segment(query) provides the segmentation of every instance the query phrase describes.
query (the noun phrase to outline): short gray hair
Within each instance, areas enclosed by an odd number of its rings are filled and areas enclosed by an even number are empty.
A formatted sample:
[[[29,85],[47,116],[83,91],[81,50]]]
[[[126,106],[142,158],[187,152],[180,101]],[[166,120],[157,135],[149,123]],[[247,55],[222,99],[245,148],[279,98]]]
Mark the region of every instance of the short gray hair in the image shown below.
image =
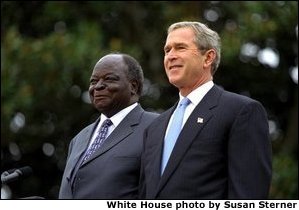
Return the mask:
[[[143,83],[144,79],[143,70],[141,66],[137,60],[133,57],[127,54],[121,53],[124,63],[127,65],[128,69],[128,76],[130,80],[134,80],[136,81],[138,86],[137,90],[137,94],[140,96],[141,96],[143,88]]]

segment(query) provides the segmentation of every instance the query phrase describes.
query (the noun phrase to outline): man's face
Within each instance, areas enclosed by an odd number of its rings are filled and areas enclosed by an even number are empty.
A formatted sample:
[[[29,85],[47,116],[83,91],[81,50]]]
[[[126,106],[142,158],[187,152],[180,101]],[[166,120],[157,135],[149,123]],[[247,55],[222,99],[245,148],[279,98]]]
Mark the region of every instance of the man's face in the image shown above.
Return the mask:
[[[134,88],[128,78],[127,73],[127,67],[124,63],[122,57],[119,55],[109,55],[102,58],[96,65],[93,71],[90,79],[90,83],[89,92],[92,103],[97,110],[104,114],[108,117],[112,116],[124,108],[130,105],[132,93],[132,88]]]
[[[189,28],[180,28],[173,31],[168,34],[164,48],[165,55],[164,58],[164,67],[170,83],[174,85],[180,89],[193,89],[201,82],[201,78],[204,78],[205,71],[203,69],[204,57],[198,49],[194,41],[195,37],[193,30]]]

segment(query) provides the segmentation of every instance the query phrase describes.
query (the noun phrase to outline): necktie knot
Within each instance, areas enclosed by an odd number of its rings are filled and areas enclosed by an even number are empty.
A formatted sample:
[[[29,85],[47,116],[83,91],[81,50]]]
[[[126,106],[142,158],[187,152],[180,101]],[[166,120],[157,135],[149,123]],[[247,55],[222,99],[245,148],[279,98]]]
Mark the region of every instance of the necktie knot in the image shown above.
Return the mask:
[[[109,119],[107,119],[103,122],[102,127],[107,126],[108,127],[112,125],[113,124],[111,120]]]
[[[182,99],[179,105],[180,106],[181,106],[185,107],[189,105],[191,101],[186,97]]]

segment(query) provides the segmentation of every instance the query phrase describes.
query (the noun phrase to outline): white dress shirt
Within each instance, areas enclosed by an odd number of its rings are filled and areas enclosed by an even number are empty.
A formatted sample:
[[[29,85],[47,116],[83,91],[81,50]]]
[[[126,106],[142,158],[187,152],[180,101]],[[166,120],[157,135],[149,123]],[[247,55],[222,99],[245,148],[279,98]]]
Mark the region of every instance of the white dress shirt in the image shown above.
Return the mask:
[[[114,115],[110,118],[109,118],[112,122],[113,123],[110,127],[109,125],[108,132],[106,138],[110,135],[115,128],[120,124],[122,120],[126,117],[128,113],[134,109],[138,104],[137,102],[133,104],[120,111]],[[88,148],[91,146],[95,139],[98,134],[99,130],[101,127],[103,123],[107,118],[108,117],[103,114],[101,114],[99,123],[98,123],[97,127],[94,132]]]
[[[186,96],[191,102],[186,108],[183,119],[182,126],[183,127],[185,123],[191,114],[192,112],[206,94],[213,86],[214,85],[213,81],[208,81],[208,82],[200,86],[194,90]],[[173,116],[172,115],[168,125],[166,133],[167,134],[169,127],[170,123],[171,124]],[[179,95],[180,99],[178,105],[184,97],[180,94]]]

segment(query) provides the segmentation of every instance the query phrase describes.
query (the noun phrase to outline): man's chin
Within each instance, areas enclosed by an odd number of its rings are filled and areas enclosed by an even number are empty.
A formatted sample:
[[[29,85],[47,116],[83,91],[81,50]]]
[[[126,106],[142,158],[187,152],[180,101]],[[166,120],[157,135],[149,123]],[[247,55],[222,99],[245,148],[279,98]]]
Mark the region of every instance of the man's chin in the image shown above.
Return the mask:
[[[102,112],[108,108],[109,109],[108,107],[110,106],[106,103],[102,103],[101,101],[101,103],[97,102],[98,103],[94,103],[94,107],[99,111]]]
[[[175,86],[178,87],[180,86],[180,81],[177,79],[173,78],[169,78],[170,85],[171,84]]]

